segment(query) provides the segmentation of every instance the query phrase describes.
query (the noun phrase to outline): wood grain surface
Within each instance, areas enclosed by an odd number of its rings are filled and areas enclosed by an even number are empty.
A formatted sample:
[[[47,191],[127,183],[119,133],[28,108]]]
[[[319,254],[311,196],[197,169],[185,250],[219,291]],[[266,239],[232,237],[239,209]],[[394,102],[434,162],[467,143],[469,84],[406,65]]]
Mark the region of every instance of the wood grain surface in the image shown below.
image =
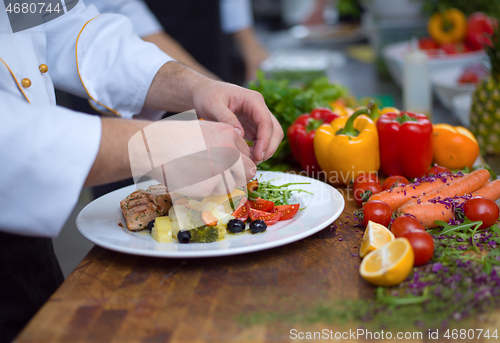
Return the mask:
[[[279,321],[279,314],[287,315],[297,313],[306,308],[334,300],[363,298],[370,299],[373,295],[373,287],[367,284],[358,274],[360,259],[356,256],[363,232],[352,219],[352,212],[357,208],[354,201],[347,201],[345,210],[338,220],[313,236],[285,246],[264,251],[228,257],[189,259],[184,260],[142,257],[118,253],[95,246],[17,338],[18,342],[262,342],[293,342],[290,330],[319,332],[324,329],[341,332],[356,330],[359,326],[343,326],[332,324],[312,324],[301,322]],[[253,324],[245,320],[261,313],[278,313],[278,320]],[[500,317],[495,313],[490,324],[492,328],[500,328]],[[349,338],[338,340],[305,340],[310,341],[337,341],[341,342],[362,341]]]

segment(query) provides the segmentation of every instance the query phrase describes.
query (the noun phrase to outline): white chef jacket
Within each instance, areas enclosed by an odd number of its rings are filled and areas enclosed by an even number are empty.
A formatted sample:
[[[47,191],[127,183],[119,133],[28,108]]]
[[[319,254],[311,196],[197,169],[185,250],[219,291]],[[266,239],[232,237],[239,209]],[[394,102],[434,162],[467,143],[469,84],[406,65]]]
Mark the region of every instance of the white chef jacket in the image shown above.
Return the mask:
[[[152,34],[157,33],[163,30],[161,25],[144,1],[140,0],[85,0],[88,5],[92,4],[96,6],[101,13],[119,13],[128,17],[132,22],[136,31],[140,37],[145,37]],[[237,32],[247,28],[253,26],[253,18],[250,0],[220,0],[221,29],[225,33],[229,34]]]
[[[98,117],[78,113],[55,105],[54,86],[76,95],[91,98],[127,118],[141,111],[149,88],[155,75],[161,66],[172,59],[152,44],[144,42],[136,35],[130,21],[123,16],[114,14],[100,14],[94,6],[87,6],[81,2],[66,14],[43,25],[13,34],[4,7],[0,6],[0,222],[0,231],[16,234],[49,237],[57,236],[77,201],[82,187],[97,155],[101,134],[101,123]],[[41,64],[48,65],[48,72],[42,73]]]

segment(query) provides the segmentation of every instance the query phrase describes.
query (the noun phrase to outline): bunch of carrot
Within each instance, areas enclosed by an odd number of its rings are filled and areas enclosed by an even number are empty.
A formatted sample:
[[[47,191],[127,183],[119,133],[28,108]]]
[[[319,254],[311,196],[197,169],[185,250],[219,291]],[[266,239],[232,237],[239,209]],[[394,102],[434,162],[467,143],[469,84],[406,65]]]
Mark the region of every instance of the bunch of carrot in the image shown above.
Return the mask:
[[[370,197],[368,201],[379,200],[383,201],[390,205],[393,210],[405,214],[410,214],[414,216],[427,228],[431,228],[436,227],[435,221],[448,221],[455,218],[455,214],[451,205],[437,201],[449,198],[455,198],[468,195],[477,196],[481,196],[495,201],[500,198],[500,180],[489,182],[490,173],[482,168],[465,175],[444,175],[440,177],[432,178],[428,178],[419,182],[412,183],[395,187],[376,194]],[[467,200],[458,198],[459,201],[465,202]]]

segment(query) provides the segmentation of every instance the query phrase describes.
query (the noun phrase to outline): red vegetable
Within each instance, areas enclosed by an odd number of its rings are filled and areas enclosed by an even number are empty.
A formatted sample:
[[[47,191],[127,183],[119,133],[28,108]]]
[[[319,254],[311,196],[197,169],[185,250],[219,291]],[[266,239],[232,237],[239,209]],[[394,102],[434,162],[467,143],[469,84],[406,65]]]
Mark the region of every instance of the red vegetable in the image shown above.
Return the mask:
[[[271,214],[272,213],[280,212],[282,215],[280,219],[279,218],[280,221],[287,220],[293,218],[298,211],[300,206],[300,204],[294,204],[290,205],[284,205],[276,206],[271,210]]]
[[[362,206],[363,202],[367,201],[371,195],[376,194],[383,191],[382,186],[377,182],[371,181],[373,180],[370,180],[366,181],[358,182],[355,188],[354,189],[354,196],[356,203],[357,201],[358,206]]]
[[[488,228],[495,224],[498,220],[500,214],[499,209],[495,202],[487,198],[479,197],[474,197],[466,202],[464,205],[464,213],[466,217],[472,221],[483,221],[483,223],[479,229],[483,229]]]
[[[390,223],[393,212],[391,207],[387,203],[380,201],[372,201],[365,204],[362,209],[363,215],[363,223],[364,227],[367,227],[369,221],[371,221],[382,225],[388,227]]]
[[[451,174],[451,172],[448,168],[440,166],[439,166],[436,164],[428,170],[425,174],[426,177],[433,176],[441,175],[446,174]]]
[[[425,37],[420,39],[419,40],[419,49],[424,50],[434,50],[439,49],[439,45],[431,38],[429,37]]]
[[[433,256],[434,252],[434,241],[431,235],[424,231],[409,231],[399,237],[408,239],[414,251],[415,256],[414,265],[417,266],[425,264],[431,260]]]
[[[298,117],[292,125],[288,128],[287,132],[290,148],[295,159],[300,163],[302,168],[310,174],[321,170],[316,159],[314,151],[314,146],[313,142],[315,134],[317,128],[324,124],[328,124],[335,119],[341,117],[328,109],[319,108],[312,111],[311,114],[304,114]]]
[[[487,44],[491,45],[491,41],[489,37],[493,32],[493,20],[485,14],[481,12],[477,12],[470,15],[468,19],[467,31],[465,39],[467,44],[474,50],[478,50],[482,49],[483,45]]]
[[[399,175],[395,175],[388,177],[384,182],[382,186],[382,187],[384,190],[392,188],[396,186],[403,185],[407,185],[410,183],[408,179],[403,176]]]
[[[433,137],[433,129],[432,124],[426,116],[422,114],[417,114],[410,112],[402,112],[401,114],[391,113],[386,113],[382,115],[377,122],[377,128],[379,135],[379,142],[381,165],[381,171],[387,175],[402,175],[408,178],[420,177],[424,175],[432,161],[433,155],[432,139]]]
[[[251,209],[250,203],[246,198],[242,198],[237,208],[232,214],[232,216],[245,222],[248,218],[250,213],[250,209]]]
[[[419,231],[426,231],[422,225],[416,218],[408,216],[403,215],[396,218],[392,223],[390,229],[393,234],[397,238],[403,235],[408,232]]]
[[[266,224],[266,225],[270,226],[274,224],[278,221],[279,221],[282,215],[282,213],[281,212],[271,213],[257,210],[253,209],[250,209],[250,217],[252,221],[259,220],[263,220]]]
[[[259,211],[269,212],[274,206],[274,202],[266,200],[261,198],[257,198],[254,202],[254,200],[250,200],[250,205],[252,209],[261,210]]]
[[[363,172],[356,177],[353,182],[353,189],[356,188],[356,187],[359,182],[366,181],[373,181],[379,183],[379,179],[376,173]]]
[[[464,42],[458,42],[454,43],[446,43],[441,46],[445,53],[450,55],[468,52],[471,50]]]

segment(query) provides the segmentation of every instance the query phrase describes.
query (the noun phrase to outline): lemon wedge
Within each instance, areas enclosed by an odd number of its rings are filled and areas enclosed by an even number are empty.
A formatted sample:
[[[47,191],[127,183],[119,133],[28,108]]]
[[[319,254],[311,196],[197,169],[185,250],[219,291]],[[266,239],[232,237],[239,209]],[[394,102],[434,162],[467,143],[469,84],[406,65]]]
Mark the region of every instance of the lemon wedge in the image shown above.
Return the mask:
[[[368,254],[363,260],[360,266],[360,275],[368,282],[377,286],[393,286],[398,284],[405,280],[412,270],[414,263],[414,252],[412,246],[406,238],[398,238],[389,242]]]
[[[394,240],[395,238],[394,234],[390,230],[384,226],[375,222],[369,221],[363,237],[363,240],[360,249],[359,256],[362,258],[366,256],[369,253],[384,245],[389,242]]]

